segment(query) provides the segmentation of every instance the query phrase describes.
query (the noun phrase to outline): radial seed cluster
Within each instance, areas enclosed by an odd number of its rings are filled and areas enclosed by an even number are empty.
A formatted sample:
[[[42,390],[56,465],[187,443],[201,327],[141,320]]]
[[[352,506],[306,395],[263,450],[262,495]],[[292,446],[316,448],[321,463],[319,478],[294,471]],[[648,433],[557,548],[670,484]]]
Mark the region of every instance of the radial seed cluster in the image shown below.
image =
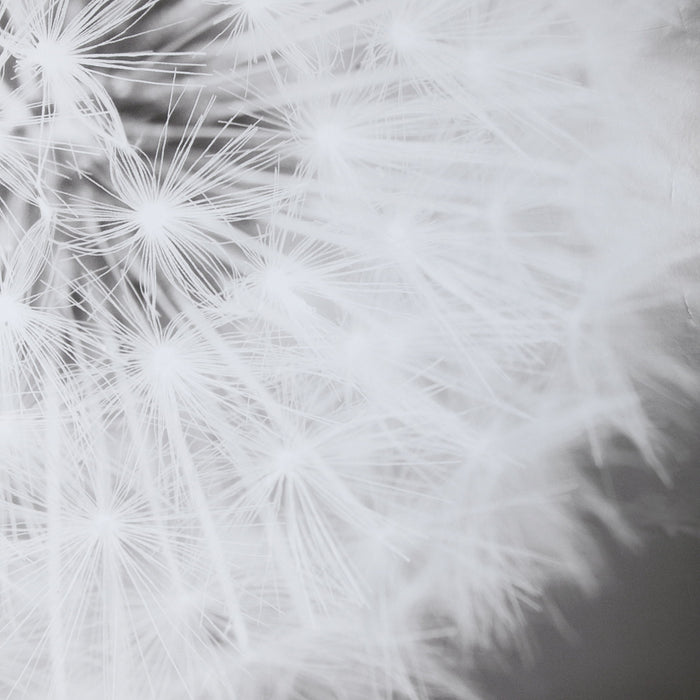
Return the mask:
[[[664,479],[662,425],[652,418],[697,379],[676,356],[676,345],[694,289],[690,272],[698,251],[698,141],[680,136],[699,94],[689,67],[698,36],[684,2],[579,0],[0,0],[0,696],[12,700],[414,700],[478,697],[468,671],[472,652],[521,631],[526,611],[538,607],[550,581],[564,579],[594,587],[599,558],[585,523],[594,518],[623,538],[633,537],[610,499],[597,493],[578,469],[581,458],[604,469],[610,436],[624,435]]]

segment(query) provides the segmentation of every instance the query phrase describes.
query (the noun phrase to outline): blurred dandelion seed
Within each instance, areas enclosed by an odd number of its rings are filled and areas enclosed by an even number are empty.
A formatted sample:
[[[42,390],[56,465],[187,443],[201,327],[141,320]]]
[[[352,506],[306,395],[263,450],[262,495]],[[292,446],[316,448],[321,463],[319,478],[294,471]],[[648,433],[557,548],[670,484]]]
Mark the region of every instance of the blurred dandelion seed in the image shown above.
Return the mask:
[[[591,518],[629,545],[636,539],[615,501],[592,487],[580,466],[582,453],[605,471],[613,436],[626,435],[645,463],[668,480],[664,430],[679,416],[679,400],[700,388],[679,347],[687,339],[700,243],[692,109],[700,88],[689,53],[662,55],[673,32],[697,40],[683,0],[611,3],[589,0],[0,0],[0,696],[12,700],[277,700],[478,698],[475,680],[457,657],[522,634],[526,611],[541,605],[551,581],[565,579],[593,591],[600,563]]]

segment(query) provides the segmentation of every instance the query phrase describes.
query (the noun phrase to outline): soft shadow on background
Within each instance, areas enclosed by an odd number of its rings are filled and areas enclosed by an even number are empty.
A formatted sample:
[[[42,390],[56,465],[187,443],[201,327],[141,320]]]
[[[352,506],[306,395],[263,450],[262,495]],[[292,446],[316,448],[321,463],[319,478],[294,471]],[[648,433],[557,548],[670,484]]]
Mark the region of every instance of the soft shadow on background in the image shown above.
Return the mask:
[[[698,583],[700,579],[700,540],[683,534],[672,538],[658,535],[653,537],[644,556],[619,556],[615,568],[615,579],[595,601],[586,601],[562,591],[553,593],[570,628],[566,632],[543,620],[532,621],[528,636],[538,649],[537,662],[528,665],[513,656],[509,664],[500,663],[484,670],[483,687],[487,695],[495,700],[696,700],[700,697],[700,604],[698,600]]]
[[[500,659],[490,655],[478,660],[485,697],[495,700],[700,700],[700,434],[698,427],[687,436],[671,491],[659,486],[645,470],[626,468],[613,470],[615,488],[631,519],[644,527],[645,546],[638,552],[627,551],[601,533],[600,539],[609,563],[599,595],[589,600],[570,588],[554,588],[548,598],[548,607],[557,614],[533,615],[525,634],[534,654],[528,662],[521,653],[505,649]],[[700,427],[700,413],[691,422]]]
[[[632,551],[613,541],[605,529],[592,524],[606,559],[598,595],[588,599],[572,586],[555,586],[545,598],[546,612],[532,614],[524,634],[529,650],[503,648],[500,655],[487,652],[476,659],[483,695],[489,700],[700,700],[700,406],[697,386],[685,386],[686,396],[674,396],[649,406],[665,446],[661,461],[672,479],[665,485],[630,442],[621,437],[611,440],[609,462],[603,469],[587,468],[591,478],[617,504],[643,540],[638,550]],[[669,337],[677,338],[688,366],[700,377],[700,291],[695,289],[691,308],[680,321],[668,318]],[[582,464],[589,465],[592,459],[582,455]]]

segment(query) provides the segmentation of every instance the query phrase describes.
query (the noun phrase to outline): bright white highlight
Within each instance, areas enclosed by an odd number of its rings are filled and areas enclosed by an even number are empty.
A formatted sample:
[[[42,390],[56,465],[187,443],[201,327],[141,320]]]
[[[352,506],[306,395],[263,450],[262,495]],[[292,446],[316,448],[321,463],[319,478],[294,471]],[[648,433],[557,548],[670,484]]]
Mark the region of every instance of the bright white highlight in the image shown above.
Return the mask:
[[[387,38],[392,47],[399,53],[407,54],[417,46],[420,42],[420,30],[416,27],[398,18],[390,24],[387,30]]]
[[[25,324],[29,313],[31,313],[29,307],[7,294],[0,293],[0,329],[10,333],[17,333],[21,331]]]
[[[41,38],[33,49],[28,55],[28,60],[43,71],[51,80],[65,79],[70,77],[76,70],[78,66],[77,58],[74,53],[74,49],[63,40],[50,38]]]
[[[96,514],[91,523],[94,532],[97,538],[104,541],[110,541],[119,539],[120,527],[119,518],[113,513],[108,511]]]
[[[177,214],[173,212],[172,205],[162,200],[156,200],[152,201],[147,201],[140,205],[135,212],[135,221],[138,227],[140,235],[156,244],[166,244],[169,237],[169,232],[177,221]]]

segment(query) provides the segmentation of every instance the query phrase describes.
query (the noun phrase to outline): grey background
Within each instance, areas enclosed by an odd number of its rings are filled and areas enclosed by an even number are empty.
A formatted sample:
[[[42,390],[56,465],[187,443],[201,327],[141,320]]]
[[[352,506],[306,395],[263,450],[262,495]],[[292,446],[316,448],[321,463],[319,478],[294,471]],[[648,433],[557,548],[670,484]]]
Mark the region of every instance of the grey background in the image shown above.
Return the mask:
[[[522,654],[522,650],[501,648],[500,655],[486,652],[475,660],[485,697],[495,700],[700,700],[700,434],[700,413],[694,412],[682,440],[677,441],[675,478],[673,488],[662,487],[645,468],[622,467],[611,470],[611,485],[632,520],[643,530],[645,543],[639,551],[624,550],[598,527],[598,538],[607,556],[608,569],[598,595],[589,601],[572,588],[560,587],[552,590],[547,605],[558,613],[532,615],[526,633],[531,655]]]

